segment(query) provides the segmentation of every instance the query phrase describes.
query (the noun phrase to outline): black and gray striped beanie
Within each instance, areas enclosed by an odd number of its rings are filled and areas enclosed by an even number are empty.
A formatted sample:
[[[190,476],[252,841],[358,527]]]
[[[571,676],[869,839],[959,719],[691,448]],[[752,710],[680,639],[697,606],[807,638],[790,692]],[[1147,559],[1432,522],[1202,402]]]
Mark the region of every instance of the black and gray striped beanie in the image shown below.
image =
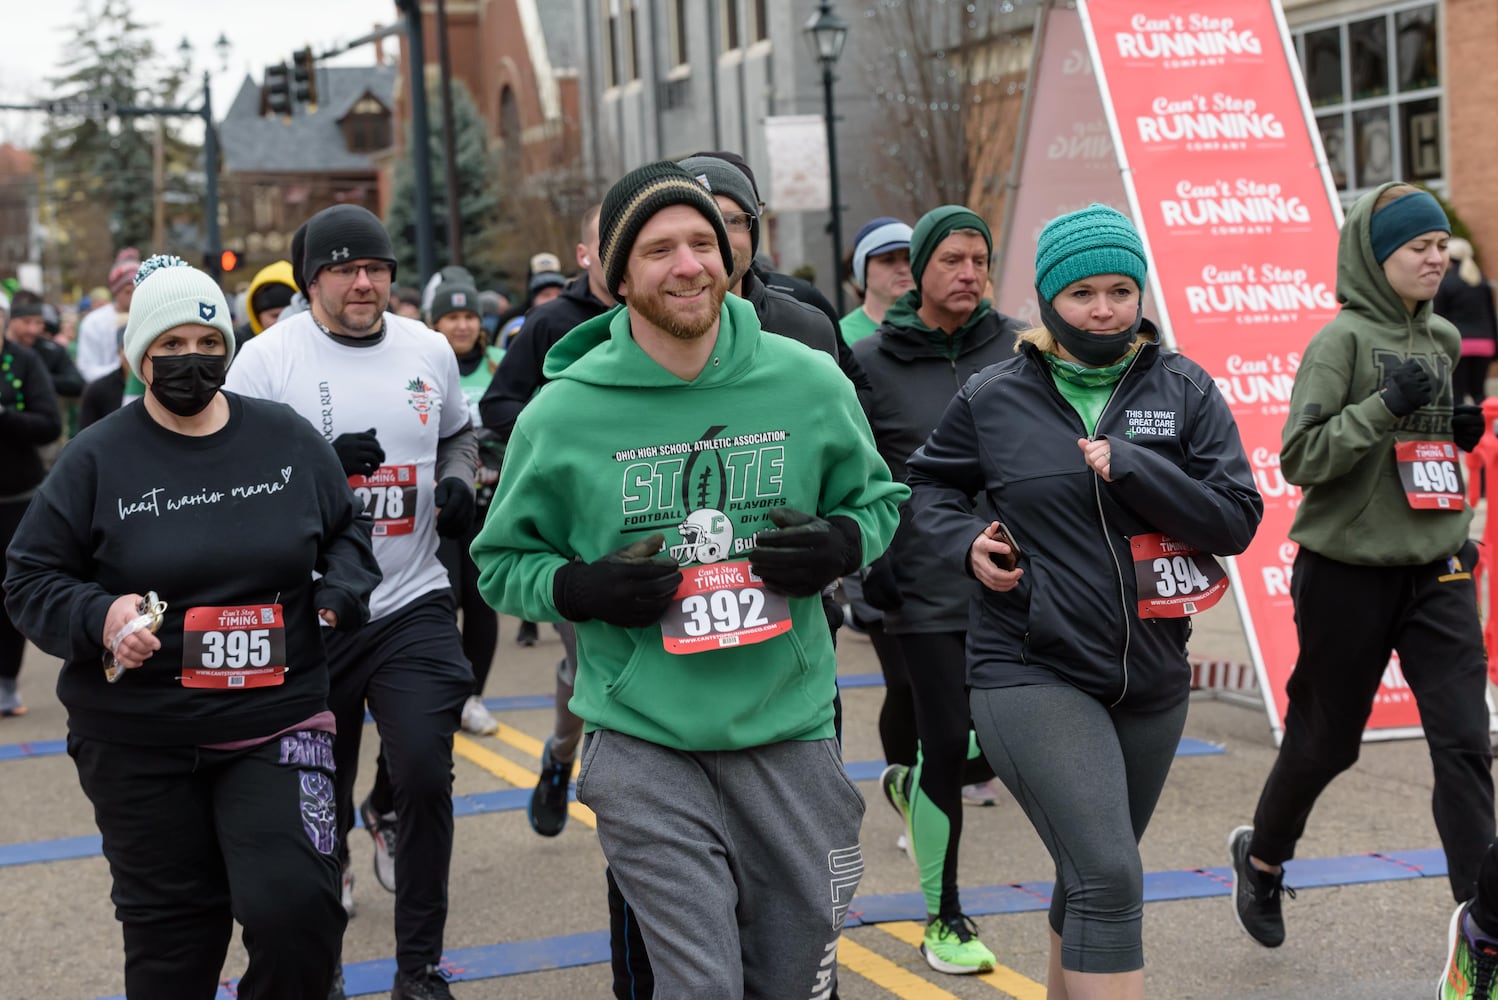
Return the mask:
[[[728,235],[715,199],[694,177],[672,162],[661,161],[642,166],[621,178],[607,193],[602,203],[599,222],[600,250],[608,290],[618,298],[618,286],[624,277],[630,251],[641,230],[654,214],[671,205],[686,205],[696,209],[708,219],[716,234],[726,273],[733,273],[733,260]]]

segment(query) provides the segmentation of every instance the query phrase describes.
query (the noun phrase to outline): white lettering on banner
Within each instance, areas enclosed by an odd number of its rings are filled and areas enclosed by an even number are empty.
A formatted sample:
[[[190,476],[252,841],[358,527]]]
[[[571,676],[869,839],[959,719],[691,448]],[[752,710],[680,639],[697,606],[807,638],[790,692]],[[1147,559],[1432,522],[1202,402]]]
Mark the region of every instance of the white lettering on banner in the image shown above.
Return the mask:
[[[1337,305],[1333,291],[1323,282],[1310,283],[1305,269],[1289,269],[1270,264],[1228,270],[1209,264],[1201,270],[1201,285],[1189,285],[1184,288],[1187,304],[1192,314],[1255,312],[1291,312],[1301,309],[1335,311]]]
[[[1298,547],[1296,543],[1287,541],[1281,544],[1278,550],[1278,565],[1267,565],[1260,568],[1267,596],[1289,598],[1291,594],[1290,588],[1293,572],[1293,562]]]
[[[1257,447],[1251,452],[1250,457],[1256,486],[1264,498],[1290,498],[1292,507],[1298,505],[1300,496],[1300,489],[1285,479],[1282,471],[1279,452],[1265,447]]]
[[[1162,97],[1156,98],[1151,107],[1152,115],[1135,118],[1141,142],[1172,142],[1201,139],[1282,139],[1286,136],[1284,126],[1273,112],[1259,113],[1256,100],[1218,93],[1209,97],[1194,95],[1191,99],[1173,100]]]
[[[1133,17],[1129,25],[1132,31],[1115,33],[1115,41],[1120,56],[1126,59],[1162,59],[1233,55],[1260,55],[1263,44],[1252,30],[1234,30],[1234,20],[1229,17],[1220,18],[1194,13],[1186,16],[1178,15],[1154,18],[1140,14]]]
[[[1298,196],[1283,197],[1279,184],[1267,184],[1241,179],[1234,184],[1224,181],[1202,184],[1182,180],[1176,186],[1174,199],[1159,202],[1165,226],[1176,228],[1210,225],[1253,223],[1309,224],[1311,217],[1308,208]]]

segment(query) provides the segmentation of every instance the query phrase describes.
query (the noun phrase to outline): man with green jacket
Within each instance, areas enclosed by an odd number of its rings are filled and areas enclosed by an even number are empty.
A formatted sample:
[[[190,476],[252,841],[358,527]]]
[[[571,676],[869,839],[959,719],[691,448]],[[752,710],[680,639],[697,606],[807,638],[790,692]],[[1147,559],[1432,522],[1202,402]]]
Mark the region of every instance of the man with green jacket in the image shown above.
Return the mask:
[[[517,420],[489,520],[472,547],[484,596],[499,610],[533,620],[576,621],[580,663],[571,707],[587,724],[577,794],[597,815],[600,842],[624,895],[639,914],[655,973],[657,997],[819,997],[831,991],[839,931],[864,867],[857,839],[864,801],[845,775],[834,735],[835,659],[819,596],[823,588],[884,552],[908,489],[890,480],[851,386],[830,357],[782,337],[763,336],[751,304],[725,294],[733,255],[718,205],[693,177],[673,164],[656,162],[623,177],[604,199],[599,246],[610,289],[626,307],[586,322],[564,337],[545,358],[548,385]]]

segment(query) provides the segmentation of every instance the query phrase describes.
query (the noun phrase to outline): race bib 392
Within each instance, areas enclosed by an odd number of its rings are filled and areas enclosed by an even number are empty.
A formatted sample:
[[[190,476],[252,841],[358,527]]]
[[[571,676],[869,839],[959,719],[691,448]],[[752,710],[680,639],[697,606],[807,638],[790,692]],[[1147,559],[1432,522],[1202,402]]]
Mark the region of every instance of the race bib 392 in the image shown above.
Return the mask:
[[[682,567],[683,579],[661,623],[665,650],[677,654],[688,654],[762,642],[790,631],[792,625],[789,606],[786,597],[766,590],[761,580],[752,574],[747,560]]]

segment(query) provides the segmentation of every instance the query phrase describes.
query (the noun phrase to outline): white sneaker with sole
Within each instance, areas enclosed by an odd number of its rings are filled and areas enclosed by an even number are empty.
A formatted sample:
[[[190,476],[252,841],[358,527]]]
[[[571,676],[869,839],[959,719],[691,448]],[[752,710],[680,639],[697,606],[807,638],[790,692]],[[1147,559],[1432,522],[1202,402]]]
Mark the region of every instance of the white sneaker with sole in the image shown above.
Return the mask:
[[[468,698],[463,707],[461,715],[461,725],[464,730],[475,735],[485,736],[494,734],[498,728],[498,723],[489,712],[480,697],[476,695]]]

